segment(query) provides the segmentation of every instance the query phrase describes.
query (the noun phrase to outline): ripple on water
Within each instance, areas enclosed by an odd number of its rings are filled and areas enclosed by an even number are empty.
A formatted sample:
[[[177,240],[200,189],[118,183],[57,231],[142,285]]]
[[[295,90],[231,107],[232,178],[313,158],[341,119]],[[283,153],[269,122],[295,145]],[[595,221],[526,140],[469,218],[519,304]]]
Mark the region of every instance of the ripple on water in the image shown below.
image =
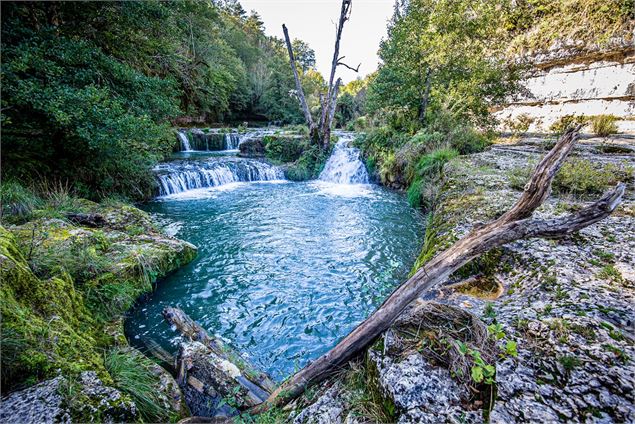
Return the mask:
[[[126,330],[133,344],[142,348],[150,338],[172,352],[179,340],[161,317],[162,308],[169,305],[181,307],[211,333],[222,337],[239,350],[247,353],[258,366],[280,379],[326,351],[374,309],[406,275],[417,254],[423,236],[422,217],[408,206],[403,196],[372,185],[339,186],[321,182],[279,184],[269,182],[242,184],[179,194],[177,198],[163,198],[146,206],[146,210],[181,224],[176,235],[199,246],[199,258],[161,281],[150,298],[133,311],[126,323]]]

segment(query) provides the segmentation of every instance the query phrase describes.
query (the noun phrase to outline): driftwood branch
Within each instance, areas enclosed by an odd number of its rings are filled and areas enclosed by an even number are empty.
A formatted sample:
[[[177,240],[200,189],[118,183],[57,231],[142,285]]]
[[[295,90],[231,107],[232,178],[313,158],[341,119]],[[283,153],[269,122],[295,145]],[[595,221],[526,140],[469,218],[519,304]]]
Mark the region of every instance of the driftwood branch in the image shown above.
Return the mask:
[[[624,193],[625,185],[620,183],[596,202],[573,214],[564,217],[544,220],[530,217],[549,195],[553,178],[571,151],[578,137],[579,126],[567,131],[537,166],[521,197],[509,211],[494,221],[476,228],[452,246],[433,258],[393,292],[374,313],[329,351],[291,377],[273,392],[266,402],[255,407],[253,413],[263,412],[273,405],[282,405],[300,395],[306,388],[327,378],[358,355],[400,315],[409,304],[426,292],[442,284],[451,274],[470,261],[491,249],[519,239],[535,237],[561,237],[581,229],[609,216],[619,204]]]

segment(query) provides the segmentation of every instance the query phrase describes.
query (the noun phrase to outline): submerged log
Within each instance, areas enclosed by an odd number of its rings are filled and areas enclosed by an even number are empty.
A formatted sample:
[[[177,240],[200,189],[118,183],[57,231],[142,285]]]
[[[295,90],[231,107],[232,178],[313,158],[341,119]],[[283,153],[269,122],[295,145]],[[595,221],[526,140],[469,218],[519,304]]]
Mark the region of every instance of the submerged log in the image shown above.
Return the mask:
[[[275,387],[273,381],[265,374],[257,369],[222,341],[209,335],[203,328],[180,309],[168,307],[162,312],[165,319],[177,329],[186,340],[180,346],[176,360],[177,380],[185,395],[186,402],[194,415],[222,418],[235,415],[266,400]]]
[[[470,261],[491,249],[519,239],[538,237],[551,238],[563,237],[608,217],[620,203],[626,187],[622,182],[606,193],[596,202],[570,215],[549,219],[532,218],[533,213],[550,194],[552,180],[571,151],[579,135],[580,125],[565,132],[553,148],[536,167],[520,198],[510,210],[494,221],[474,228],[463,238],[446,250],[440,253],[423,266],[409,279],[395,290],[372,315],[360,324],[331,350],[292,376],[273,393],[266,402],[253,409],[253,414],[265,411],[270,407],[283,405],[300,395],[309,386],[320,382],[337,372],[389,327],[408,305],[428,291],[442,284],[451,274]]]

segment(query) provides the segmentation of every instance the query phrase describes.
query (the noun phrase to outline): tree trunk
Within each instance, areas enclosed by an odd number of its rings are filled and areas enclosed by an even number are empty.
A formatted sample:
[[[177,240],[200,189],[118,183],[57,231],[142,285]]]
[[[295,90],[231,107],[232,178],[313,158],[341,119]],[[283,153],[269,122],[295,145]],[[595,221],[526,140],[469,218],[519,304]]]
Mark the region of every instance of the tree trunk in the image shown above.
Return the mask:
[[[339,370],[360,353],[389,326],[411,302],[442,283],[455,271],[468,262],[491,249],[522,238],[541,237],[553,238],[565,236],[601,220],[613,212],[620,202],[626,186],[621,183],[593,204],[568,216],[544,220],[529,218],[549,195],[553,178],[570,152],[578,136],[579,127],[567,131],[537,166],[521,197],[511,209],[499,218],[487,224],[474,228],[470,233],[450,247],[433,258],[393,292],[374,313],[329,351],[284,382],[263,404],[254,407],[253,412],[262,412],[274,405],[282,405],[300,395],[307,387],[325,379]]]
[[[299,76],[291,43],[287,28],[285,24],[282,25],[285,38],[285,40],[290,60],[290,62],[294,75],[296,89],[300,104],[304,114],[306,123],[311,133],[314,133],[315,129],[315,125],[312,118],[304,93]]]
[[[339,78],[335,82],[335,76],[336,70],[339,65],[345,66],[357,72],[359,68],[355,69],[341,62],[343,58],[339,56],[340,42],[344,25],[349,18],[352,4],[352,0],[342,0],[340,16],[336,31],[336,37],[331,70],[328,83],[328,89],[325,97],[321,97],[320,102],[322,110],[318,124],[314,123],[302,88],[297,69],[290,39],[286,25],[282,24],[286,44],[294,74],[296,88],[309,130],[311,142],[316,143],[323,149],[328,148],[330,141],[330,133],[337,101],[337,96],[341,82]]]

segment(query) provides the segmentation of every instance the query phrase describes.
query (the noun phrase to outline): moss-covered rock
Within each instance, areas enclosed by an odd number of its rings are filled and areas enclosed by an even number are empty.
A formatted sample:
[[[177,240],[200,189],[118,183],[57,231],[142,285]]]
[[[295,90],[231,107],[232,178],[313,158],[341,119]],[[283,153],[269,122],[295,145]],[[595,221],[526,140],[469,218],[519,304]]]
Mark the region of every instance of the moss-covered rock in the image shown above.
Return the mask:
[[[102,206],[91,202],[84,202],[82,210],[104,216],[105,224],[102,228],[81,227],[57,218],[38,218],[24,224],[7,228],[0,227],[0,262],[2,330],[2,393],[32,385],[61,373],[71,381],[77,379],[82,372],[91,371],[103,384],[110,385],[114,382],[104,366],[103,351],[111,346],[126,344],[121,332],[121,315],[143,294],[151,291],[157,279],[191,261],[196,255],[196,247],[186,242],[169,237],[158,231],[147,214],[131,206],[119,205]]]

